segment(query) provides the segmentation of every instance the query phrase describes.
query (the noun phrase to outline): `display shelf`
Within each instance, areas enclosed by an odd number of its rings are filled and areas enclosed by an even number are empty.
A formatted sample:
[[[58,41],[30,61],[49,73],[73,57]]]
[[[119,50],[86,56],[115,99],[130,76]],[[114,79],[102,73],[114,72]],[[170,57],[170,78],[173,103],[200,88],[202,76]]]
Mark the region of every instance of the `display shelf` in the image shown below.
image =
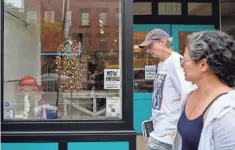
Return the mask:
[[[67,108],[67,105],[68,105],[72,106],[81,111],[85,113],[94,117],[97,117],[105,112],[106,112],[106,108],[105,108],[98,110],[97,103],[97,99],[101,98],[114,97],[119,97],[120,94],[118,92],[112,91],[79,91],[77,92],[63,92],[62,94],[62,98],[65,105],[64,108]],[[92,105],[93,107],[91,112],[91,110],[80,105],[80,99],[92,99]],[[64,113],[64,116],[67,116],[67,109],[66,109]],[[74,102],[72,102],[71,99],[71,98],[76,101]]]

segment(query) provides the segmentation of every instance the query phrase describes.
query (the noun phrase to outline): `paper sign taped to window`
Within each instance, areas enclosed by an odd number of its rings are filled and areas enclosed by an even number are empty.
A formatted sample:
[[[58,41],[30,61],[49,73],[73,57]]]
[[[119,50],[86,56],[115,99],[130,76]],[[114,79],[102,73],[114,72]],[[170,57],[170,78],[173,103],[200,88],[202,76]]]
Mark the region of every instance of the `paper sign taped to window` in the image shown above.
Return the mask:
[[[121,102],[119,97],[107,97],[106,100],[106,116],[109,117],[114,117],[121,118],[122,114],[121,113]]]
[[[118,69],[105,69],[104,72],[104,89],[120,89],[120,70]]]
[[[145,68],[145,79],[147,80],[151,80],[155,79],[156,73],[156,66],[154,65],[146,65]]]

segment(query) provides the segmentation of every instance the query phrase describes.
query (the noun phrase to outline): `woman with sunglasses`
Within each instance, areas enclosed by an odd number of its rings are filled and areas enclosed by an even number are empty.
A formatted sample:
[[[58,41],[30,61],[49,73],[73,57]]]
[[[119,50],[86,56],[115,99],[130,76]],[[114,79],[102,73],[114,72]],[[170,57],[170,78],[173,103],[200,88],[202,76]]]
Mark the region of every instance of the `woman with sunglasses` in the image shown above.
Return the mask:
[[[180,60],[185,73],[185,79],[196,84],[198,88],[188,95],[186,102],[183,106],[183,111],[181,117],[179,118],[177,127],[181,138],[180,147],[176,148],[178,150],[235,150],[235,92],[232,88],[235,84],[235,42],[228,34],[216,30],[211,31],[203,31],[190,34],[187,39],[187,45],[185,48],[184,57]]]

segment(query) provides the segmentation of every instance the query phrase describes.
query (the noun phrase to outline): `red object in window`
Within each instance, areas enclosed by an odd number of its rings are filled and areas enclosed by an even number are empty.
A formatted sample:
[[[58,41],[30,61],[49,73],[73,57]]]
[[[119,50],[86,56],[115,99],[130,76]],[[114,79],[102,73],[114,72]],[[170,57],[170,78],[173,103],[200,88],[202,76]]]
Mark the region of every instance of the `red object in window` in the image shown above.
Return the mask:
[[[37,86],[37,82],[36,79],[32,78],[34,77],[28,76],[23,77],[19,82],[19,85],[22,86]]]
[[[37,90],[39,91],[43,91],[43,89],[41,85],[37,85]]]

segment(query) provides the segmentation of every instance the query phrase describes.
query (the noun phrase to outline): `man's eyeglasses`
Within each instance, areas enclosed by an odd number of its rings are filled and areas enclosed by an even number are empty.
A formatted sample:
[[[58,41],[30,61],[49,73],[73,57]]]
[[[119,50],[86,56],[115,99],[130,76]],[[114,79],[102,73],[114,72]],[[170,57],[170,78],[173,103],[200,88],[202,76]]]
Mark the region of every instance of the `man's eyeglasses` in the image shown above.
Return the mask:
[[[146,47],[146,49],[151,49],[153,44],[156,42],[158,42],[162,39],[152,39],[155,41],[153,43]]]
[[[152,44],[150,44],[150,45],[145,48],[147,49],[151,49],[152,48]]]

